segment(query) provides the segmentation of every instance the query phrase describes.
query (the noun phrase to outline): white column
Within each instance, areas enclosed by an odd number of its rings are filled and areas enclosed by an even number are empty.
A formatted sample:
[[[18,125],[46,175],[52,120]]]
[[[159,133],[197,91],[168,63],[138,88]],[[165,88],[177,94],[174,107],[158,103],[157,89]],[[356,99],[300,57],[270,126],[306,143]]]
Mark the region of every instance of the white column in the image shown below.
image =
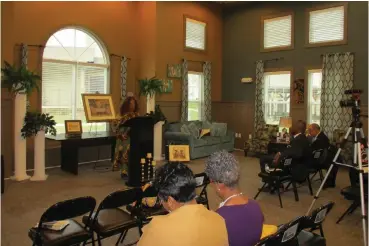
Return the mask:
[[[22,93],[18,93],[15,97],[14,114],[14,155],[15,173],[13,177],[10,177],[14,180],[19,181],[25,180],[30,178],[29,177],[26,172],[26,139],[22,138],[21,134],[21,130],[23,126],[24,122],[24,118],[26,113],[26,94]]]
[[[155,112],[155,93],[152,97],[148,96],[147,97],[147,113],[150,113],[151,111]]]
[[[154,159],[155,161],[159,161],[163,160],[162,153],[162,127],[164,123],[164,121],[160,121],[154,125]]]
[[[31,178],[30,180],[33,181],[42,181],[47,179],[47,175],[45,173],[45,131],[41,129],[34,138],[34,174]]]

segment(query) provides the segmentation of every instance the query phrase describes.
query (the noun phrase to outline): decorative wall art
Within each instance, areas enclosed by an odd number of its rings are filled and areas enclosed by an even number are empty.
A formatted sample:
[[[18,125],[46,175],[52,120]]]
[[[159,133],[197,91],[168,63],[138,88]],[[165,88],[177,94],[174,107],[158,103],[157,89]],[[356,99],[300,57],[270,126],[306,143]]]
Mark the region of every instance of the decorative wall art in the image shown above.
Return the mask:
[[[173,89],[173,80],[167,79],[168,80],[163,80],[163,87],[162,92],[165,93],[172,93]]]
[[[86,119],[86,121],[89,122],[110,121],[115,119],[116,118],[112,97],[112,95],[108,94],[82,94],[82,98]]]
[[[304,79],[295,79],[293,85],[293,92],[294,102],[297,104],[303,104],[304,102]]]
[[[170,78],[181,78],[182,76],[181,64],[172,64],[174,65],[168,64],[167,69],[167,77]]]
[[[189,146],[187,145],[169,145],[169,161],[174,162],[185,162],[190,161]]]

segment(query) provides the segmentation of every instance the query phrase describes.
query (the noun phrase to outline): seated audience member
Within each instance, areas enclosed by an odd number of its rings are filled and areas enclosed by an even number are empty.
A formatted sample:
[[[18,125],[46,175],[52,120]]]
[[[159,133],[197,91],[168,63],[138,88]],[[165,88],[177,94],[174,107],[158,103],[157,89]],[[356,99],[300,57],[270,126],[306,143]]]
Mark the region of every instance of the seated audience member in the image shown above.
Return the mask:
[[[297,133],[291,139],[290,143],[290,147],[284,150],[283,153],[279,152],[275,155],[265,155],[260,158],[260,167],[262,172],[266,172],[265,168],[267,164],[272,167],[278,166],[280,160],[285,157],[291,157],[294,159],[302,161],[304,164],[308,164],[308,161],[311,155],[311,151],[308,140],[305,134],[306,128],[306,123],[300,120],[297,124]]]
[[[312,151],[315,151],[321,149],[328,149],[330,145],[328,137],[321,130],[319,125],[314,123],[309,126],[308,130],[309,134],[312,138],[312,142],[310,146]],[[334,165],[324,185],[324,188],[335,187],[335,183],[338,170],[338,166]],[[332,151],[335,153],[328,153],[327,160],[325,164],[324,162],[324,169],[328,169],[331,164],[329,160],[333,158],[332,154],[335,154],[336,151]]]
[[[205,173],[207,174],[216,193],[222,200],[221,204],[216,212],[220,214],[225,219],[228,233],[229,246],[253,246],[261,239],[264,218],[261,210],[257,202],[249,199],[240,192],[238,185],[240,174],[240,168],[238,163],[234,156],[226,151],[223,150],[213,153],[208,159],[206,163]]]
[[[195,198],[196,194],[195,192],[196,182],[192,171],[185,165],[181,163],[168,163],[158,169],[156,175],[154,183],[158,190],[158,196],[161,201],[164,208],[170,213],[167,215],[153,217],[152,221],[143,228],[143,234],[138,243],[138,246],[154,245],[163,246],[201,246],[224,246],[228,245],[228,238],[226,226],[224,219],[216,213],[208,210],[202,204],[197,204]]]
[[[330,145],[328,137],[322,132],[319,125],[314,123],[310,125],[308,129],[309,134],[312,138],[312,142],[310,146],[311,146],[312,151],[318,150],[321,149],[328,149],[329,145]]]

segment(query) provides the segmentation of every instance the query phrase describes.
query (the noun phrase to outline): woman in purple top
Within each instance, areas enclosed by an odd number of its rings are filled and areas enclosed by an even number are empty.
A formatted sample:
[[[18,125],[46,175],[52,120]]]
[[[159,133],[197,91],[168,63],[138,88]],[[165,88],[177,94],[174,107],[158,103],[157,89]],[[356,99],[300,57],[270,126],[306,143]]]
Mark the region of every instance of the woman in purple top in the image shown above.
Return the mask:
[[[222,200],[217,211],[225,220],[228,233],[229,245],[232,246],[254,246],[260,239],[262,232],[264,218],[261,210],[256,201],[249,199],[240,192],[238,185],[240,174],[240,168],[238,163],[234,156],[226,151],[222,150],[214,153],[207,159],[205,171],[209,178],[213,187],[218,195]]]

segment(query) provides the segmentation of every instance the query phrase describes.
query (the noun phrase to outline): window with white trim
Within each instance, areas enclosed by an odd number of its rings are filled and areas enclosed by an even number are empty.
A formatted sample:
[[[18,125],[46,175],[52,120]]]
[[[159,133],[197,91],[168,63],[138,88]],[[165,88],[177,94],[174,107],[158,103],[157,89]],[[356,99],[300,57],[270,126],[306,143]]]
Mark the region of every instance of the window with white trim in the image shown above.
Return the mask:
[[[84,132],[90,131],[91,123],[86,122],[81,93],[108,93],[108,84],[109,62],[108,57],[101,43],[92,35],[80,29],[74,28],[68,28],[57,31],[47,41],[43,56],[42,71],[42,112],[51,114],[57,123],[56,128],[58,133],[65,133],[64,120],[81,120]],[[95,123],[98,131],[106,131],[107,127],[107,123]]]
[[[309,35],[308,40],[309,44],[317,44],[337,42],[345,42],[346,37],[345,28],[345,6],[343,5],[341,6],[328,8],[317,10],[311,11],[309,12],[308,35]]]
[[[264,100],[265,104],[264,113],[264,117],[266,124],[270,124],[277,125],[279,124],[280,117],[284,117],[289,116],[290,112],[290,99],[291,71],[281,71],[277,72],[264,72]]]
[[[203,88],[204,78],[203,73],[197,72],[188,72],[188,120],[190,121],[197,120],[201,120],[202,118],[202,112],[204,93]]]
[[[292,29],[293,15],[287,15],[274,18],[265,18],[263,21],[263,50],[274,49],[281,49],[290,48],[293,46]]]
[[[313,123],[320,124],[320,117],[321,97],[322,75],[322,71],[321,69],[317,69],[315,70],[308,70],[308,103],[307,114],[308,123],[311,124]]]
[[[205,50],[206,46],[206,23],[199,21],[186,17],[185,20],[185,47],[188,48],[200,50]]]

